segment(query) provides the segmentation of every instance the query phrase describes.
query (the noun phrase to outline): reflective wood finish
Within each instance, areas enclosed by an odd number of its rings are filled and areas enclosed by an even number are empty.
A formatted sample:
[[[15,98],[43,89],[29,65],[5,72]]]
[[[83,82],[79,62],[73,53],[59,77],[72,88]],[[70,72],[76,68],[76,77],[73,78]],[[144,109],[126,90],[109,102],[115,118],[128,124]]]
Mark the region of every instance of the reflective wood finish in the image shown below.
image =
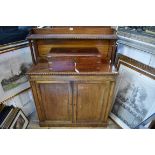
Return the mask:
[[[88,69],[95,70],[99,70],[101,65],[101,55],[97,49],[98,48],[52,48],[48,55],[47,53],[47,58],[50,70],[55,71],[68,71],[76,69],[77,70],[82,70],[84,71]]]

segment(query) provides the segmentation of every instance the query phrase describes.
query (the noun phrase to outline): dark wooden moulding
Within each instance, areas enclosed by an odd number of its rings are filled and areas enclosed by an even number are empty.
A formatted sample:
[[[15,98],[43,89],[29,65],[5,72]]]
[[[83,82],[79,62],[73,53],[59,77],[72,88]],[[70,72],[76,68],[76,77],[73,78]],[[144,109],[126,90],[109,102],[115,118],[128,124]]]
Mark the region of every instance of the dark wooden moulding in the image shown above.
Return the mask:
[[[116,40],[117,38],[114,30],[109,27],[51,27],[53,28],[32,29],[31,33],[28,37],[32,53],[34,64],[35,64],[28,73],[29,79],[31,85],[39,120],[40,126],[59,127],[105,127],[108,123],[108,116],[111,109],[117,73],[113,68],[115,53]],[[62,70],[63,63],[71,68]],[[74,70],[75,61],[78,66],[78,71]],[[53,61],[56,68],[53,69]],[[62,64],[59,69],[58,64]],[[93,69],[99,67],[96,71]]]

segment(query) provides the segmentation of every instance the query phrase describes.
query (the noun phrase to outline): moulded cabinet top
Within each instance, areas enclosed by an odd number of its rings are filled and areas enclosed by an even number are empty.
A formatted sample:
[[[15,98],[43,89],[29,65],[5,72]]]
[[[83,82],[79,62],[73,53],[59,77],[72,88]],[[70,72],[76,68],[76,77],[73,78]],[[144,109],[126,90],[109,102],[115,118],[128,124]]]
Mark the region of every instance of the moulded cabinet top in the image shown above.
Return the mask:
[[[33,66],[26,74],[31,75],[117,75],[118,73],[115,67],[108,63],[103,63],[99,71],[93,71],[89,70],[89,67],[87,71],[79,71],[81,70],[69,71],[59,72],[51,71],[49,70],[48,65],[47,63],[38,63],[38,64]]]
[[[26,38],[28,39],[113,39],[113,40],[117,39],[116,32],[115,30],[109,27],[55,27],[51,28],[35,28],[31,30],[31,34]]]

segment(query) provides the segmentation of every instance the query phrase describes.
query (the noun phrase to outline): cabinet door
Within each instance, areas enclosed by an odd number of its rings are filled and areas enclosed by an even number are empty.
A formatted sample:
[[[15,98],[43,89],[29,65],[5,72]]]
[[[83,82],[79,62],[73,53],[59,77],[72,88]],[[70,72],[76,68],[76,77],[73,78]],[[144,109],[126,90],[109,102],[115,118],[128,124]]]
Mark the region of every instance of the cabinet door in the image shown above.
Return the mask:
[[[50,82],[52,81],[44,83],[45,82],[37,82],[37,85],[38,95],[41,111],[42,111],[43,121],[48,121],[51,123],[71,123],[72,121],[72,95],[71,84],[69,83],[59,81],[57,82]]]
[[[108,98],[109,90],[109,82],[99,82],[89,81],[91,82],[86,82],[76,83],[74,86],[74,99],[75,103],[74,104],[76,107],[77,108],[73,111],[76,111],[75,119],[76,123],[95,123],[99,122],[102,123],[104,118]]]

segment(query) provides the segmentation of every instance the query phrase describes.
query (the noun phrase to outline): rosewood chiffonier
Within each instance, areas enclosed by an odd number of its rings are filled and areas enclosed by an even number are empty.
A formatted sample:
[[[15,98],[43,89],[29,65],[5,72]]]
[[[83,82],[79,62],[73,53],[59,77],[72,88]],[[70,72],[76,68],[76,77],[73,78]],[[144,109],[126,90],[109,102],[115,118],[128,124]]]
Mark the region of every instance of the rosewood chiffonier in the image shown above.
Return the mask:
[[[52,27],[50,28],[36,28],[32,29],[30,34],[28,37],[32,54],[34,65],[27,74],[28,74],[34,97],[36,107],[39,119],[40,126],[61,127],[103,127],[107,125],[108,121],[108,116],[111,109],[115,85],[117,74],[118,74],[113,65],[115,54],[116,35],[114,30],[109,27]]]

